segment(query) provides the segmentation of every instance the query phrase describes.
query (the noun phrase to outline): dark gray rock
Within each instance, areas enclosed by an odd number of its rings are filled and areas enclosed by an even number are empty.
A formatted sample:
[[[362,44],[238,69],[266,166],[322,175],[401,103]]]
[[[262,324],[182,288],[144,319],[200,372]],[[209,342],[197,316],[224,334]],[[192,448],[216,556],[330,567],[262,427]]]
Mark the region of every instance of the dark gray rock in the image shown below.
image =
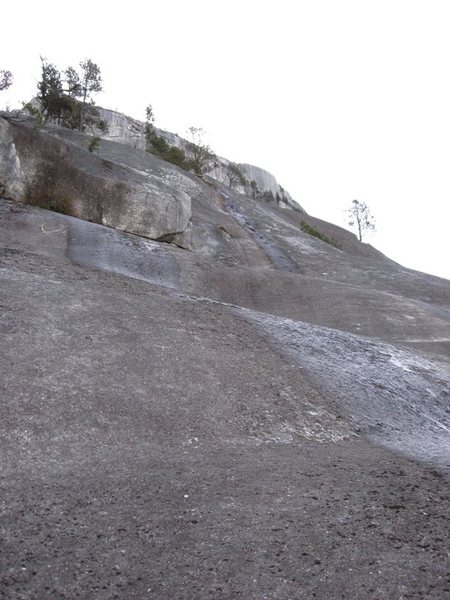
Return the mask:
[[[187,228],[161,242],[6,199],[0,200],[0,424],[2,541],[0,575],[0,598],[131,598],[361,598],[445,598],[448,593],[448,547],[444,526],[450,515],[449,494],[450,282],[403,268],[342,229],[302,213],[244,197],[215,180],[202,181],[131,146],[102,140],[99,157],[88,154],[85,135],[52,127],[40,135],[16,124],[2,136],[4,188],[19,194],[22,166],[32,164],[35,143],[54,150],[55,165],[59,150],[86,186],[101,178],[104,167],[125,187],[158,180],[190,197],[193,215]],[[305,220],[332,243],[303,232],[300,221]]]

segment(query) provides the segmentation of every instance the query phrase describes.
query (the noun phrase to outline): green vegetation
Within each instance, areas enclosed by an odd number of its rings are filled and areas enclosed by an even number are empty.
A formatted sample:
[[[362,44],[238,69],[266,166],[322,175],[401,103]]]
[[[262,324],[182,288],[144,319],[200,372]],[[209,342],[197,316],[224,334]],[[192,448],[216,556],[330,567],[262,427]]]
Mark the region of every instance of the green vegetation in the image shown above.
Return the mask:
[[[89,143],[88,148],[89,152],[93,152],[95,151],[98,155],[98,150],[100,145],[101,139],[99,136],[93,135]]]
[[[276,201],[276,199],[272,191],[271,190],[267,190],[265,191],[260,193],[258,197],[264,201],[268,203],[272,203]]]
[[[153,133],[147,137],[147,151],[163,159],[184,169],[187,169],[187,160],[185,152],[181,149],[175,146],[171,146],[162,136],[159,136],[155,133]]]
[[[166,161],[176,165],[181,168],[187,169],[187,158],[185,152],[181,149],[175,146],[168,144],[164,137],[157,135],[153,124],[155,119],[152,106],[148,105],[146,109],[146,120],[144,129],[145,133],[146,147],[146,151],[159,157]]]
[[[90,58],[79,63],[79,71],[71,66],[62,71],[45,58],[41,57],[41,78],[37,85],[37,99],[22,106],[34,118],[35,129],[42,129],[50,120],[59,125],[84,132],[90,131],[92,136],[88,143],[89,152],[98,154],[101,140],[100,133],[106,133],[108,128],[107,123],[100,118],[100,113],[94,105],[94,95],[104,89],[100,69]],[[205,142],[203,129],[198,127],[189,127],[188,132],[188,140],[179,146],[170,144],[164,135],[158,135],[154,124],[155,118],[153,107],[149,104],[145,110],[146,119],[144,127],[146,151],[187,171],[192,171],[201,178],[216,166],[216,156]],[[241,188],[255,199],[259,199],[267,202],[280,204],[283,198],[284,190],[280,186],[281,194],[260,190],[255,180],[250,181],[245,177],[238,164],[230,162],[226,169],[229,189]],[[5,89],[11,85],[13,75],[8,71],[1,70],[0,75],[0,90]],[[103,162],[105,168],[110,168],[108,163]]]
[[[51,63],[41,56],[41,78],[37,86],[37,104],[28,103],[23,106],[35,120],[35,127],[39,129],[45,126],[49,121],[54,121],[63,126],[81,131],[97,127],[102,131],[106,131],[107,127],[105,122],[100,119],[98,111],[93,104],[93,94],[102,90],[102,81],[99,67],[88,58],[80,63],[81,71],[77,72],[73,67],[69,67],[62,73]]]
[[[189,132],[190,140],[188,143],[188,150],[191,156],[191,157],[187,162],[187,168],[193,170],[195,174],[201,177],[207,172],[213,168],[214,164],[215,156],[209,146],[204,143],[203,138],[203,129],[196,127],[190,127],[188,131]]]
[[[239,185],[245,187],[247,180],[243,174],[239,167],[236,163],[230,163],[228,167],[227,173],[229,181],[229,187],[232,189],[239,186]]]
[[[155,155],[185,170],[192,171],[197,175],[201,177],[214,167],[215,156],[210,147],[203,143],[203,129],[192,127],[189,130],[190,139],[187,143],[187,152],[177,146],[169,144],[163,136],[157,135],[154,125],[154,115],[152,107],[149,105],[146,110],[146,120],[144,128],[147,152]],[[246,181],[238,167],[232,163],[229,177],[230,179],[230,188],[240,182]]]
[[[69,95],[73,99],[78,99],[79,112],[78,129],[84,131],[88,119],[93,116],[89,108],[92,106],[92,95],[102,91],[102,81],[100,68],[90,58],[80,62],[81,71],[79,74],[73,67],[69,67],[65,72]],[[91,103],[89,106],[88,101]]]
[[[180,167],[181,168],[185,169],[187,160],[185,152],[181,149],[175,146],[169,146],[169,148],[166,152],[164,156],[165,160]]]
[[[339,249],[341,248],[337,241],[332,238],[329,238],[318,230],[309,224],[302,220],[300,224],[300,227],[302,231],[327,243]]]
[[[146,141],[146,150],[151,153],[152,145],[152,139],[155,135],[154,130],[154,126],[153,124],[155,119],[152,106],[148,105],[146,109],[145,135]]]
[[[42,110],[37,107],[30,102],[30,103],[23,104],[23,109],[27,111],[34,120],[34,125],[35,129],[40,129],[44,127],[47,121],[47,120]]]
[[[148,151],[161,157],[164,157],[169,150],[170,146],[162,136],[159,136],[154,133],[147,138],[147,151]]]
[[[258,186],[256,181],[254,179],[248,183],[250,183],[251,195],[253,199],[257,200],[261,200],[268,203],[274,203],[279,204],[283,198],[278,192],[274,195],[274,193],[270,190],[261,191]],[[246,185],[248,182],[246,180]]]
[[[192,140],[188,142],[187,147],[190,157],[186,153],[183,149],[168,143],[164,137],[157,134],[153,123],[155,119],[152,107],[149,104],[146,110],[146,121],[144,126],[146,145],[146,151],[159,157],[185,170],[191,170],[199,176],[203,176],[206,172],[212,168],[215,156],[212,152],[209,147],[202,143],[202,129],[191,127],[189,130]]]

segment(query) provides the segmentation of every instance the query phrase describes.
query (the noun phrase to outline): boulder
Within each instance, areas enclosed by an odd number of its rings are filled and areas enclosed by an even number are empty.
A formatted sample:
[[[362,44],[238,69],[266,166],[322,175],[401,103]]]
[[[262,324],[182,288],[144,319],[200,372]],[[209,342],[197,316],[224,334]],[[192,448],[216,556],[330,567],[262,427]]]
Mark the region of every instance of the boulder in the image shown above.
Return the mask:
[[[0,118],[0,195],[13,200],[50,209],[153,239],[184,233],[191,216],[191,198],[187,191],[192,184],[190,179],[183,189],[176,183],[183,175],[170,164],[159,170],[136,170],[122,163],[114,162],[88,152],[87,147],[89,137],[80,135],[85,146],[55,136],[51,130],[35,131],[27,121]]]

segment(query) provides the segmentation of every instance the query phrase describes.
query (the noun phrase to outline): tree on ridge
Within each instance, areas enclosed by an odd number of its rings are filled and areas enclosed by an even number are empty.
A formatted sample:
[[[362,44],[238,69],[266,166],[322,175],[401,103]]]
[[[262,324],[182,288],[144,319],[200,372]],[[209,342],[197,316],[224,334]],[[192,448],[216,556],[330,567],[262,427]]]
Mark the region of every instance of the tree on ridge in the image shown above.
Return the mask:
[[[351,227],[356,226],[358,231],[358,237],[359,241],[362,241],[363,235],[366,231],[375,231],[375,221],[367,204],[354,199],[350,208],[346,210],[348,221],[348,223]]]

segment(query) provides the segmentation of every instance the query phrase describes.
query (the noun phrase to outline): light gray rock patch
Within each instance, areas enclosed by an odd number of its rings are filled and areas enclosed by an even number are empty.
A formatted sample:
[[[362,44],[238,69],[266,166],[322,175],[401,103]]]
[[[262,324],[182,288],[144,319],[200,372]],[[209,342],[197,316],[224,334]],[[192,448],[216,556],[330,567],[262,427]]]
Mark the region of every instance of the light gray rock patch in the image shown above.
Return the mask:
[[[23,195],[25,187],[25,179],[21,164],[13,138],[11,130],[7,122],[0,118],[0,196],[7,198],[12,198]]]
[[[118,142],[142,150],[146,150],[145,128],[143,122],[112,110],[99,108],[100,117],[107,123],[108,129],[107,133],[97,132],[103,139]],[[250,182],[254,181],[260,193],[270,193],[279,198],[278,207],[289,208],[296,210],[303,210],[287,191],[279,184],[274,175],[262,168],[244,163],[237,165],[243,176],[249,183],[244,186],[238,184],[235,190],[244,195],[251,192]],[[229,185],[230,161],[222,157],[216,156],[214,168],[208,172],[208,176],[225,185]],[[169,145],[174,146],[182,150],[190,156],[189,141],[180,136],[170,132],[155,128],[155,133],[166,141]]]
[[[307,324],[243,309],[235,309],[274,340],[277,347],[282,353],[289,355],[299,368],[306,368],[326,396],[355,423],[356,430],[377,442],[413,457],[439,465],[450,473],[450,373],[443,363],[435,362],[391,345],[378,342],[348,333]]]

